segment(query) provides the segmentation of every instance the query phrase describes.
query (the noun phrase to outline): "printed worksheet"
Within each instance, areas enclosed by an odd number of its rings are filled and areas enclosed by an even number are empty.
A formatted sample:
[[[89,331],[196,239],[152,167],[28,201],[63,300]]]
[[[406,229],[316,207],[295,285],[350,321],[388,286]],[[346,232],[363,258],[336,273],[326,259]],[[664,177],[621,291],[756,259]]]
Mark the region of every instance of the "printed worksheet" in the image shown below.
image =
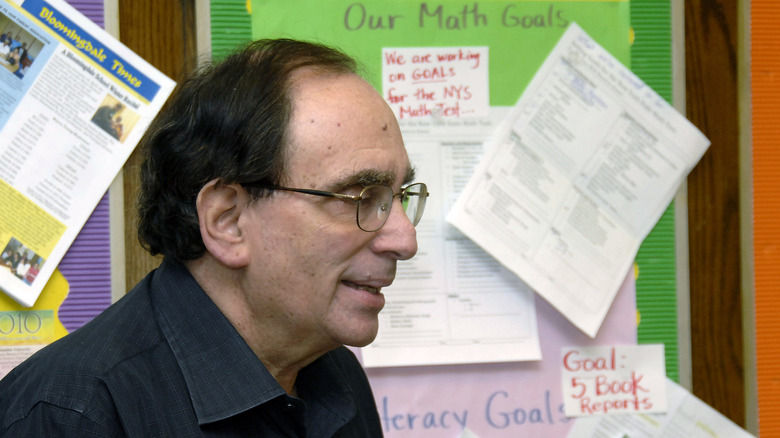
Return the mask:
[[[619,287],[631,267],[640,244],[654,226],[689,173],[710,145],[706,137],[662,98],[586,34],[576,23],[572,23],[496,132],[476,170],[446,219],[535,290],[590,338],[596,335]]]
[[[417,171],[417,180],[427,183],[430,195],[424,216],[417,228],[419,252],[413,259],[399,264],[397,278],[392,286],[383,290],[387,300],[385,308],[380,314],[380,328],[376,341],[361,350],[364,366],[373,367],[540,360],[541,356],[533,292],[528,286],[445,220],[445,216],[481,159],[485,143],[505,117],[508,107],[490,108],[488,104],[488,47],[455,47],[407,48],[385,48],[383,52],[383,94],[398,118],[410,158]]]

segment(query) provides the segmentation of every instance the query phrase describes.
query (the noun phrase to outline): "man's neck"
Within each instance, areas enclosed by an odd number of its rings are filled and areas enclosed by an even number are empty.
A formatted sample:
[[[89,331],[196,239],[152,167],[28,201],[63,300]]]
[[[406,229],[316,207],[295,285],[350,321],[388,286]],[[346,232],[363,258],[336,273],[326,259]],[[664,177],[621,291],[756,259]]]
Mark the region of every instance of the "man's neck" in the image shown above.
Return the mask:
[[[199,259],[184,263],[196,281],[230,322],[267,369],[285,391],[292,396],[296,396],[295,382],[299,371],[327,352],[328,349],[315,350],[308,345],[304,336],[296,335],[294,328],[285,325],[290,322],[281,315],[267,315],[257,314],[248,300],[248,294],[257,294],[261,291],[247,289],[242,283],[243,271],[226,268],[207,254]]]

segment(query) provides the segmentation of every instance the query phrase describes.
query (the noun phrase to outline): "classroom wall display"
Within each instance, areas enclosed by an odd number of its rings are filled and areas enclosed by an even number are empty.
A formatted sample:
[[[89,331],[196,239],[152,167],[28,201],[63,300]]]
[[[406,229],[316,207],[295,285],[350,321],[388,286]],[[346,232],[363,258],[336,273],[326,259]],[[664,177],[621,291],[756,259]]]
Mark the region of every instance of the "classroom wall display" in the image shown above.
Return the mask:
[[[373,2],[333,1],[324,6],[312,0],[287,5],[276,2],[233,0],[211,0],[212,55],[218,59],[241,42],[262,37],[293,37],[323,42],[341,48],[361,61],[364,76],[378,89],[392,106],[401,123],[407,143],[442,146],[443,141],[435,136],[445,132],[474,133],[472,122],[487,132],[501,115],[502,108],[514,105],[523,89],[571,21],[577,23],[626,66],[632,63],[630,15],[635,2],[621,1],[531,1],[431,2],[413,1]],[[446,365],[379,366],[368,369],[386,436],[455,437],[466,427],[479,436],[564,436],[571,423],[561,413],[559,371],[554,365],[561,345],[599,345],[637,342],[637,315],[634,297],[635,272],[628,275],[599,334],[592,340],[577,330],[543,300],[532,296],[541,344],[541,360],[482,363],[481,358],[469,358]],[[482,62],[480,74],[460,84],[450,80],[449,97],[436,115],[434,106],[424,101],[430,87],[417,94],[413,80],[446,80],[451,70],[441,68],[400,70],[402,76],[391,76],[388,67],[399,62],[398,53],[413,61],[452,56],[464,64]],[[435,240],[452,238],[450,229],[428,242],[422,229],[420,249],[436,246]],[[440,194],[446,182],[441,173],[422,171],[421,181],[432,175]],[[433,201],[437,214],[426,210],[426,215],[445,214],[451,199]],[[460,138],[460,151],[481,143],[485,138]],[[399,281],[405,273],[419,275],[427,270],[399,267]],[[412,160],[420,156],[411,147]],[[479,98],[465,100],[468,93]],[[443,96],[445,90],[432,90]]]

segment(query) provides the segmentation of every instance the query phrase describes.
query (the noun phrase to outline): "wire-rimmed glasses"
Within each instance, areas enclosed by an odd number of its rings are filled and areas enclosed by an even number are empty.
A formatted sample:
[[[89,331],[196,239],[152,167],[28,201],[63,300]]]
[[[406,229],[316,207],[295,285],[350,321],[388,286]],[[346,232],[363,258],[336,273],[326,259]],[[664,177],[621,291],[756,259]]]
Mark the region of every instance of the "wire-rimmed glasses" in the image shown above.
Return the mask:
[[[406,215],[414,226],[418,224],[423,214],[428,194],[426,183],[415,183],[402,188],[398,193],[394,193],[392,188],[386,185],[371,185],[364,187],[358,196],[318,190],[294,188],[254,183],[244,184],[244,185],[273,190],[281,190],[334,198],[355,202],[356,206],[356,221],[359,228],[364,231],[371,232],[379,230],[388,219],[394,198],[399,197]]]

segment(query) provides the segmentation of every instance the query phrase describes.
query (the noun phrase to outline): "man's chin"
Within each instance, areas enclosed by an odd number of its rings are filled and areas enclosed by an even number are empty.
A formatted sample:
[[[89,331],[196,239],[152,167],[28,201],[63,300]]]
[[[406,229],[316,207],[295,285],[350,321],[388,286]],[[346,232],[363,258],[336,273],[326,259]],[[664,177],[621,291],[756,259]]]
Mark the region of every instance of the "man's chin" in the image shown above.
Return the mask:
[[[344,344],[348,346],[361,348],[366,346],[372,343],[375,339],[377,335],[377,329],[375,329],[369,333],[362,333],[359,335],[350,337]]]

